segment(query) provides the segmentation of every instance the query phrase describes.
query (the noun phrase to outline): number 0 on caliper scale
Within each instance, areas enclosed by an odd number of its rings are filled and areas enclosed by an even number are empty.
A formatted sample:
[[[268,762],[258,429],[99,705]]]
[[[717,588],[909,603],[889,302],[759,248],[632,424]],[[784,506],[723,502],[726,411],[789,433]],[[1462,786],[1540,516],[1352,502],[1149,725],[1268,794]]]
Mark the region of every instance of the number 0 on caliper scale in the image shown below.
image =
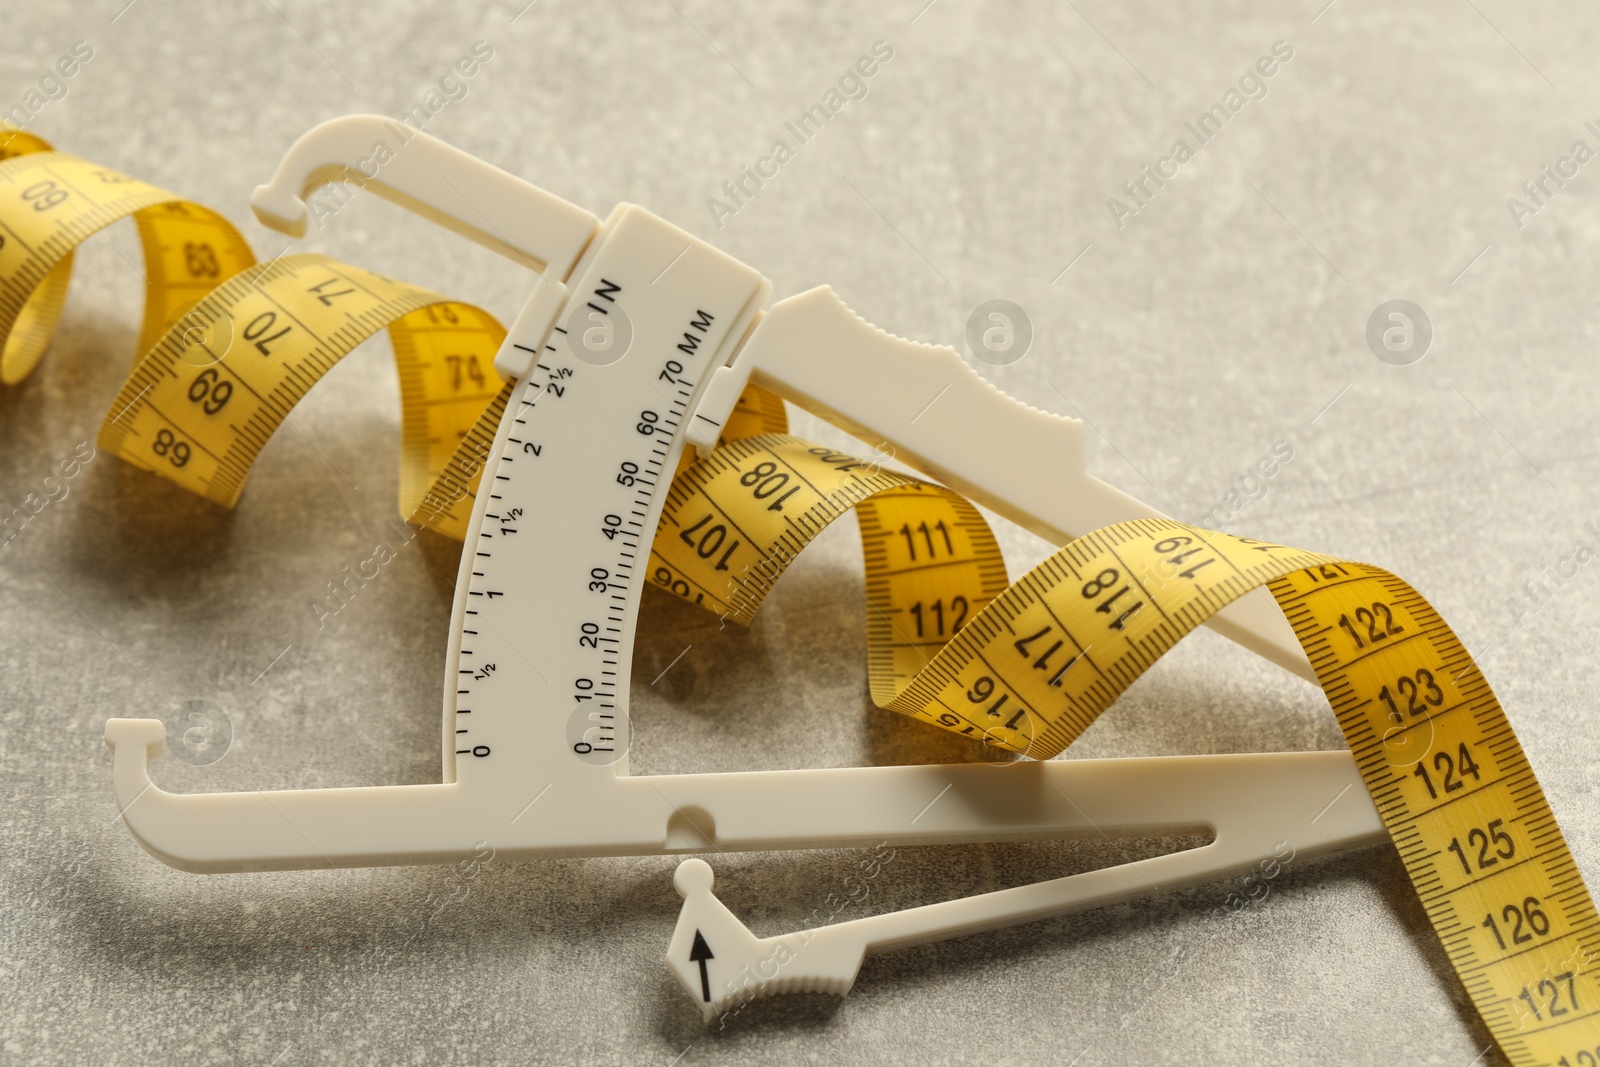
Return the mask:
[[[1059,545],[1102,525],[1160,514],[1084,472],[1080,423],[1028,408],[988,386],[950,349],[906,342],[869,326],[823,287],[764,308],[771,286],[758,272],[633,204],[619,206],[606,221],[424,134],[415,134],[373,178],[358,173],[358,162],[390,129],[383,118],[350,115],[302,136],[252,202],[261,221],[292,234],[304,233],[309,191],[330,181],[352,180],[537,271],[535,285],[495,362],[516,385],[488,457],[461,561],[443,707],[442,784],[176,796],[151,784],[147,762],[164,751],[161,722],[122,718],[107,723],[118,802],[131,833],[160,860],[192,872],[228,872],[459,861],[484,840],[506,859],[951,843],[1213,830],[1210,844],[1140,862],[760,941],[712,896],[710,868],[689,859],[676,876],[686,904],[667,961],[708,1016],[738,999],[783,990],[848,991],[864,953],[988,930],[1237,873],[1274,858],[1274,844],[1291,836],[1300,856],[1382,840],[1386,835],[1349,751],[1222,756],[876,767],[630,777],[627,766],[629,672],[641,591],[665,493],[686,444],[708,450],[746,383],[754,381]],[[1307,678],[1312,673],[1289,624],[1262,590],[1215,614],[1211,626]],[[591,348],[582,336],[599,322],[607,343]],[[599,517],[622,519],[608,538]],[[559,803],[528,805],[546,789]]]

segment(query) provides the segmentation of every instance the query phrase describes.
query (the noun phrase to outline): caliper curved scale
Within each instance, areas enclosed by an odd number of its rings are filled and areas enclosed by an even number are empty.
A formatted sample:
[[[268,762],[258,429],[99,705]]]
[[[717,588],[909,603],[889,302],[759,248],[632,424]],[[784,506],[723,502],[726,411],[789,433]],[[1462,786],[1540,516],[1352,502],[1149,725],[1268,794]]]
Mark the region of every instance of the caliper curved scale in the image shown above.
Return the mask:
[[[505,859],[977,842],[1118,834],[1214,833],[1210,844],[1149,860],[765,940],[754,937],[712,894],[710,869],[696,859],[680,868],[677,884],[686,901],[667,961],[708,1016],[738,999],[791,989],[848,991],[864,953],[986,930],[1247,871],[1291,838],[1299,856],[1385,839],[1349,752],[878,767],[633,777],[627,772],[627,697],[641,577],[672,473],[685,446],[709,450],[746,382],[754,381],[1059,545],[1104,524],[1160,514],[1085,472],[1080,423],[1026,407],[983,382],[952,349],[903,341],[866,324],[824,286],[764,308],[771,285],[756,271],[635,205],[621,205],[605,220],[437,140],[414,131],[374,175],[367,172],[374,144],[397,138],[392,121],[360,114],[327,122],[301,137],[251,203],[265,224],[303,235],[310,192],[329,181],[351,180],[535,270],[533,289],[495,363],[516,386],[490,452],[463,552],[445,682],[441,784],[177,796],[153,785],[147,764],[164,750],[160,721],[116,718],[106,724],[119,809],[136,840],[165,863],[197,873],[459,861],[487,841]],[[1261,590],[1217,614],[1211,626],[1304,677],[1311,673],[1290,628]],[[588,513],[626,515],[624,535],[604,539]],[[581,334],[598,323],[612,343],[592,352]]]

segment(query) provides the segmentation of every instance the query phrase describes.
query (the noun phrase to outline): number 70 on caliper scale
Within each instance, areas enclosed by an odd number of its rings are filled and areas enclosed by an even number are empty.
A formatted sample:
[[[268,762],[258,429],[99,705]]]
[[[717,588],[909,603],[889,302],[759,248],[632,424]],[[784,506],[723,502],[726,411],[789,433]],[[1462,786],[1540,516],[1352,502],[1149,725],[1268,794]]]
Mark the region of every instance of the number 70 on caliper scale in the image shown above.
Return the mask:
[[[686,904],[667,961],[708,1015],[739,998],[791,989],[847,991],[866,952],[974,933],[1246,871],[1275,858],[1275,845],[1292,833],[1299,856],[1382,840],[1386,836],[1349,751],[1164,758],[849,768],[637,777],[627,773],[627,693],[644,566],[673,473],[685,448],[710,449],[746,383],[755,382],[1057,544],[1114,522],[1162,516],[1085,472],[1080,423],[1022,406],[986,384],[950,349],[903,341],[866,324],[824,286],[765,307],[771,285],[755,270],[635,205],[621,204],[605,220],[424,134],[415,134],[373,178],[358,173],[358,163],[389,128],[378,116],[345,116],[303,135],[251,202],[262,222],[301,235],[311,189],[349,179],[533,269],[533,287],[495,362],[516,385],[488,457],[463,553],[445,674],[442,782],[433,785],[177,795],[152,785],[147,763],[164,749],[160,721],[119,719],[107,723],[119,807],[140,844],[172,866],[201,873],[460,861],[485,841],[509,859],[927,844],[1214,830],[1209,845],[1148,860],[776,938],[758,940],[712,895],[710,867],[689,859],[676,876]],[[1292,630],[1265,592],[1253,592],[1209,619],[1214,629],[1306,677],[1313,676]],[[522,650],[572,663],[580,691],[540,679]],[[621,516],[622,536],[603,536],[588,514]],[[574,798],[563,805],[527,806],[543,789]],[[607,337],[599,347],[582,340],[598,321]]]

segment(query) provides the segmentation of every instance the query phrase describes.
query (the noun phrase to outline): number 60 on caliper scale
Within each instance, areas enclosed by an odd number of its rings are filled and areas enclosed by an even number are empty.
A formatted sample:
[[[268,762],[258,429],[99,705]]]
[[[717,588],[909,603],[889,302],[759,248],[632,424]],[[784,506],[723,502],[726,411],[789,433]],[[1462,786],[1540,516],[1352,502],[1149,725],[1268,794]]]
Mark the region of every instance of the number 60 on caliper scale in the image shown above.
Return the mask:
[[[1058,545],[1109,524],[1162,516],[1084,472],[1080,423],[1020,405],[983,382],[949,349],[903,341],[866,324],[824,287],[764,307],[771,286],[758,272],[635,205],[622,204],[605,220],[425,135],[417,134],[371,178],[357,164],[385,133],[385,119],[350,115],[303,135],[251,202],[261,221],[292,234],[304,233],[309,191],[330,181],[353,180],[536,271],[533,289],[495,361],[515,386],[484,468],[457,581],[443,712],[443,782],[431,785],[174,796],[152,784],[147,763],[164,749],[160,721],[116,718],[107,724],[118,801],[129,829],[152,854],[185,871],[222,872],[459,861],[485,840],[507,859],[972,842],[1209,830],[1215,839],[1200,848],[1040,883],[760,941],[711,894],[711,869],[691,858],[675,878],[686,901],[667,961],[708,1017],[738,1000],[784,990],[848,991],[865,953],[969,934],[1221,877],[1273,861],[1284,839],[1303,856],[1383,840],[1386,831],[1350,751],[1051,762],[880,767],[630,777],[625,756],[630,662],[646,561],[676,464],[688,445],[707,453],[747,382],[758,383]],[[1205,612],[1214,629],[1303,676],[1314,677],[1295,631],[1262,589]],[[559,653],[574,677],[542,681],[519,651]],[[545,787],[582,802],[518,814]],[[608,344],[592,351],[581,337],[596,320],[607,324]],[[1030,724],[1011,719],[1009,748],[1027,750]],[[589,517],[621,517],[608,532]]]

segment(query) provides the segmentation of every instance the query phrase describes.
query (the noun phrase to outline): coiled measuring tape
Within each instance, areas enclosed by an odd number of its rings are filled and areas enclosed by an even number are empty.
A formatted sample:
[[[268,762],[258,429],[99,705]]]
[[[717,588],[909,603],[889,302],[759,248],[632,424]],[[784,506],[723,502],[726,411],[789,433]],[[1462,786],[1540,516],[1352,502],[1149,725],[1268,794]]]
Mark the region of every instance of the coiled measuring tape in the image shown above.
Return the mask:
[[[1465,648],[1425,600],[1401,580],[1377,568],[1163,520],[1120,523],[1071,542],[1012,585],[983,515],[956,493],[785,435],[782,402],[757,388],[743,395],[716,451],[675,478],[651,553],[652,582],[737,622],[748,622],[783,570],[826,525],[854,509],[864,547],[871,689],[876,703],[1005,750],[1046,758],[1058,753],[1169,647],[1225,604],[1266,584],[1302,642],[1437,933],[1486,1023],[1512,1061],[1577,1066],[1600,1059],[1600,920],[1537,782],[1502,710]],[[39,139],[16,134],[0,148],[0,377],[21,381],[42,357],[63,305],[74,247],[113,220],[134,214],[144,245],[148,293],[139,362],[106,419],[101,446],[227,507],[237,502],[251,462],[296,401],[346,352],[386,325],[396,347],[403,405],[402,513],[459,539],[483,461],[510,394],[491,364],[505,331],[485,312],[320,256],[295,256],[260,265],[222,217],[123,175],[51,151]]]

